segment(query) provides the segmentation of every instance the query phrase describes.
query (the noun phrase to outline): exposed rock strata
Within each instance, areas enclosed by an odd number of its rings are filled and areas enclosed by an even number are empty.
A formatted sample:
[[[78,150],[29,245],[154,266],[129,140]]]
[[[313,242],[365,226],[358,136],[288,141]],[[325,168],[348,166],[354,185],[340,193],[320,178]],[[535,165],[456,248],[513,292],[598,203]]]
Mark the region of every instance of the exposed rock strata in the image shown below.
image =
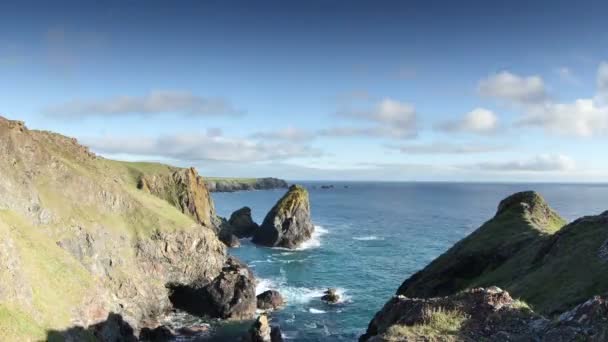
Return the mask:
[[[314,231],[314,226],[311,221],[309,199],[307,190],[303,187],[298,185],[292,185],[287,192],[275,205],[266,216],[262,224],[253,237],[252,241],[257,244],[274,247],[295,248],[303,242],[311,238]]]

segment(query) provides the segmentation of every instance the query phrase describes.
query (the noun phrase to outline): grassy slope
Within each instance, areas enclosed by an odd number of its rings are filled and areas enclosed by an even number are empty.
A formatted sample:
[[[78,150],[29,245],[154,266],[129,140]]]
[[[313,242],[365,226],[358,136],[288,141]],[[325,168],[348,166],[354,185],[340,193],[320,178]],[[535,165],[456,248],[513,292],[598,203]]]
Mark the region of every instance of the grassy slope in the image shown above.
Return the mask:
[[[15,151],[16,164],[8,165],[9,157],[0,162],[0,173],[18,187],[26,180],[40,202],[40,207],[53,214],[49,222],[35,225],[26,215],[27,211],[18,212],[5,210],[0,210],[0,235],[13,241],[19,253],[20,266],[17,271],[27,280],[27,284],[8,284],[7,287],[24,285],[32,287],[32,303],[26,303],[19,297],[0,301],[0,340],[12,341],[44,339],[45,329],[62,329],[70,325],[71,309],[81,304],[85,296],[97,280],[75,259],[64,250],[57,246],[56,242],[72,234],[69,227],[81,227],[86,230],[107,229],[117,236],[126,234],[131,239],[148,235],[157,230],[189,229],[195,226],[195,222],[165,201],[135,188],[137,172],[165,172],[173,168],[162,164],[117,162],[101,158],[89,158],[68,138],[48,132],[28,131],[21,133],[6,131],[3,142],[28,148],[24,151]],[[36,177],[29,179],[22,175],[36,171]],[[20,196],[21,194],[8,193],[1,196]],[[123,270],[124,277],[128,277],[129,270]]]
[[[564,225],[564,221],[547,206],[540,205],[530,213],[512,209],[500,213],[435,260],[420,272],[404,282],[398,293],[413,297],[427,297],[448,295],[467,288],[495,285],[506,289],[514,296],[527,302],[535,311],[546,314],[553,314],[564,311],[594,295],[604,293],[608,288],[608,263],[598,259],[598,250],[608,236],[608,220],[596,218],[576,221],[568,225]]]

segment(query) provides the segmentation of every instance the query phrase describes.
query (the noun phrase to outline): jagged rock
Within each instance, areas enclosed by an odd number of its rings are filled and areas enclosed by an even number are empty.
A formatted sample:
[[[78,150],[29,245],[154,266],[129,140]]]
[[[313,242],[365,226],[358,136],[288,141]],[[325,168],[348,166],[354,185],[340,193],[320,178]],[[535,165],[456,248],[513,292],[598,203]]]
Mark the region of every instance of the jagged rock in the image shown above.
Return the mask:
[[[266,216],[261,226],[256,232],[252,240],[254,243],[266,246],[277,247],[294,248],[303,242],[311,238],[314,228],[310,216],[310,207],[308,193],[304,187],[297,185],[292,185],[287,192],[275,205]]]
[[[268,320],[267,314],[261,314],[255,321],[252,326],[249,330],[248,335],[245,339],[248,342],[283,342],[282,334],[279,326],[270,326]]]
[[[337,293],[336,289],[332,288],[329,288],[329,289],[325,291],[323,296],[320,299],[328,303],[334,304],[338,302],[339,302],[340,298],[339,294]]]
[[[282,296],[278,291],[272,290],[268,290],[258,295],[257,296],[257,308],[264,310],[272,309],[276,309],[280,307],[284,304],[284,300]]]
[[[228,222],[232,228],[232,233],[240,238],[252,237],[255,232],[259,227],[259,225],[253,221],[251,214],[251,209],[248,207],[244,207],[232,213]]]
[[[219,276],[209,283],[203,286],[176,284],[171,285],[172,291],[170,298],[175,308],[181,309],[195,315],[226,319],[248,319],[254,316],[256,308],[255,286],[256,282],[252,273],[247,266],[243,264],[234,257],[229,257]]]
[[[560,315],[557,321],[553,323],[543,335],[542,342],[558,342],[581,341],[595,342],[608,341],[608,294],[601,296],[596,296],[568,311]]]
[[[145,328],[141,329],[139,336],[139,341],[152,342],[161,342],[170,341],[175,336],[173,331],[169,328],[165,326],[159,326],[153,329],[149,328]]]

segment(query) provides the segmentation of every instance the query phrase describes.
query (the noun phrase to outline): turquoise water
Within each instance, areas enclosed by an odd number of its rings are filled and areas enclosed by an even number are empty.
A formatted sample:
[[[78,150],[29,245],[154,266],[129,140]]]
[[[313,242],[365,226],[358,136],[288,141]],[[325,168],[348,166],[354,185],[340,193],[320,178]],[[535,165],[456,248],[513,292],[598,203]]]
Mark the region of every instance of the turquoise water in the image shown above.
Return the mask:
[[[258,247],[244,240],[241,247],[230,251],[249,265],[260,280],[259,291],[270,288],[279,290],[289,302],[284,309],[272,314],[272,321],[280,325],[287,339],[298,341],[354,341],[365,329],[370,320],[395,291],[402,281],[492,217],[500,200],[517,191],[538,190],[564,218],[571,220],[584,215],[597,214],[608,209],[608,185],[504,184],[406,183],[333,183],[335,188],[327,190],[318,189],[321,183],[303,183],[309,188],[313,221],[317,227],[317,234],[305,247],[295,251]],[[265,214],[283,194],[284,190],[261,191],[212,194],[218,214],[224,216],[245,205],[251,207],[255,221],[261,223]],[[338,305],[328,305],[320,301],[321,292],[328,287],[338,287],[345,300]]]

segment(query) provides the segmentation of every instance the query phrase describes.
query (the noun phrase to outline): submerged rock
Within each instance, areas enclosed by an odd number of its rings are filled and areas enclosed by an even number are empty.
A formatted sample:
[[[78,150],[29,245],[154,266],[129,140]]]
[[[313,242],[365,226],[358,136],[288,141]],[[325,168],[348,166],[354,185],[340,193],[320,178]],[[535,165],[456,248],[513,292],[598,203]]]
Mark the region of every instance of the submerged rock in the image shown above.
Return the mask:
[[[268,290],[258,295],[257,296],[257,308],[262,310],[275,309],[279,308],[284,304],[284,300],[282,296],[278,291],[272,290]]]
[[[253,317],[256,309],[255,280],[253,275],[249,268],[233,257],[229,257],[219,276],[210,283],[204,286],[190,285],[171,285],[172,292],[170,298],[175,308],[181,309],[195,315],[202,316],[225,319],[248,319]]]
[[[244,207],[232,213],[228,221],[232,229],[233,234],[240,238],[252,237],[256,231],[259,227],[259,225],[253,221],[251,214],[251,209],[248,207]]]
[[[276,247],[295,248],[303,242],[310,239],[314,230],[314,226],[311,221],[309,198],[307,190],[303,187],[298,185],[292,185],[287,192],[275,205],[266,216],[261,226],[256,232],[252,240],[254,243],[266,246]]]
[[[320,299],[328,303],[334,304],[338,302],[339,302],[340,298],[339,294],[337,293],[336,289],[332,288],[329,288],[329,289],[325,291],[323,296]]]

